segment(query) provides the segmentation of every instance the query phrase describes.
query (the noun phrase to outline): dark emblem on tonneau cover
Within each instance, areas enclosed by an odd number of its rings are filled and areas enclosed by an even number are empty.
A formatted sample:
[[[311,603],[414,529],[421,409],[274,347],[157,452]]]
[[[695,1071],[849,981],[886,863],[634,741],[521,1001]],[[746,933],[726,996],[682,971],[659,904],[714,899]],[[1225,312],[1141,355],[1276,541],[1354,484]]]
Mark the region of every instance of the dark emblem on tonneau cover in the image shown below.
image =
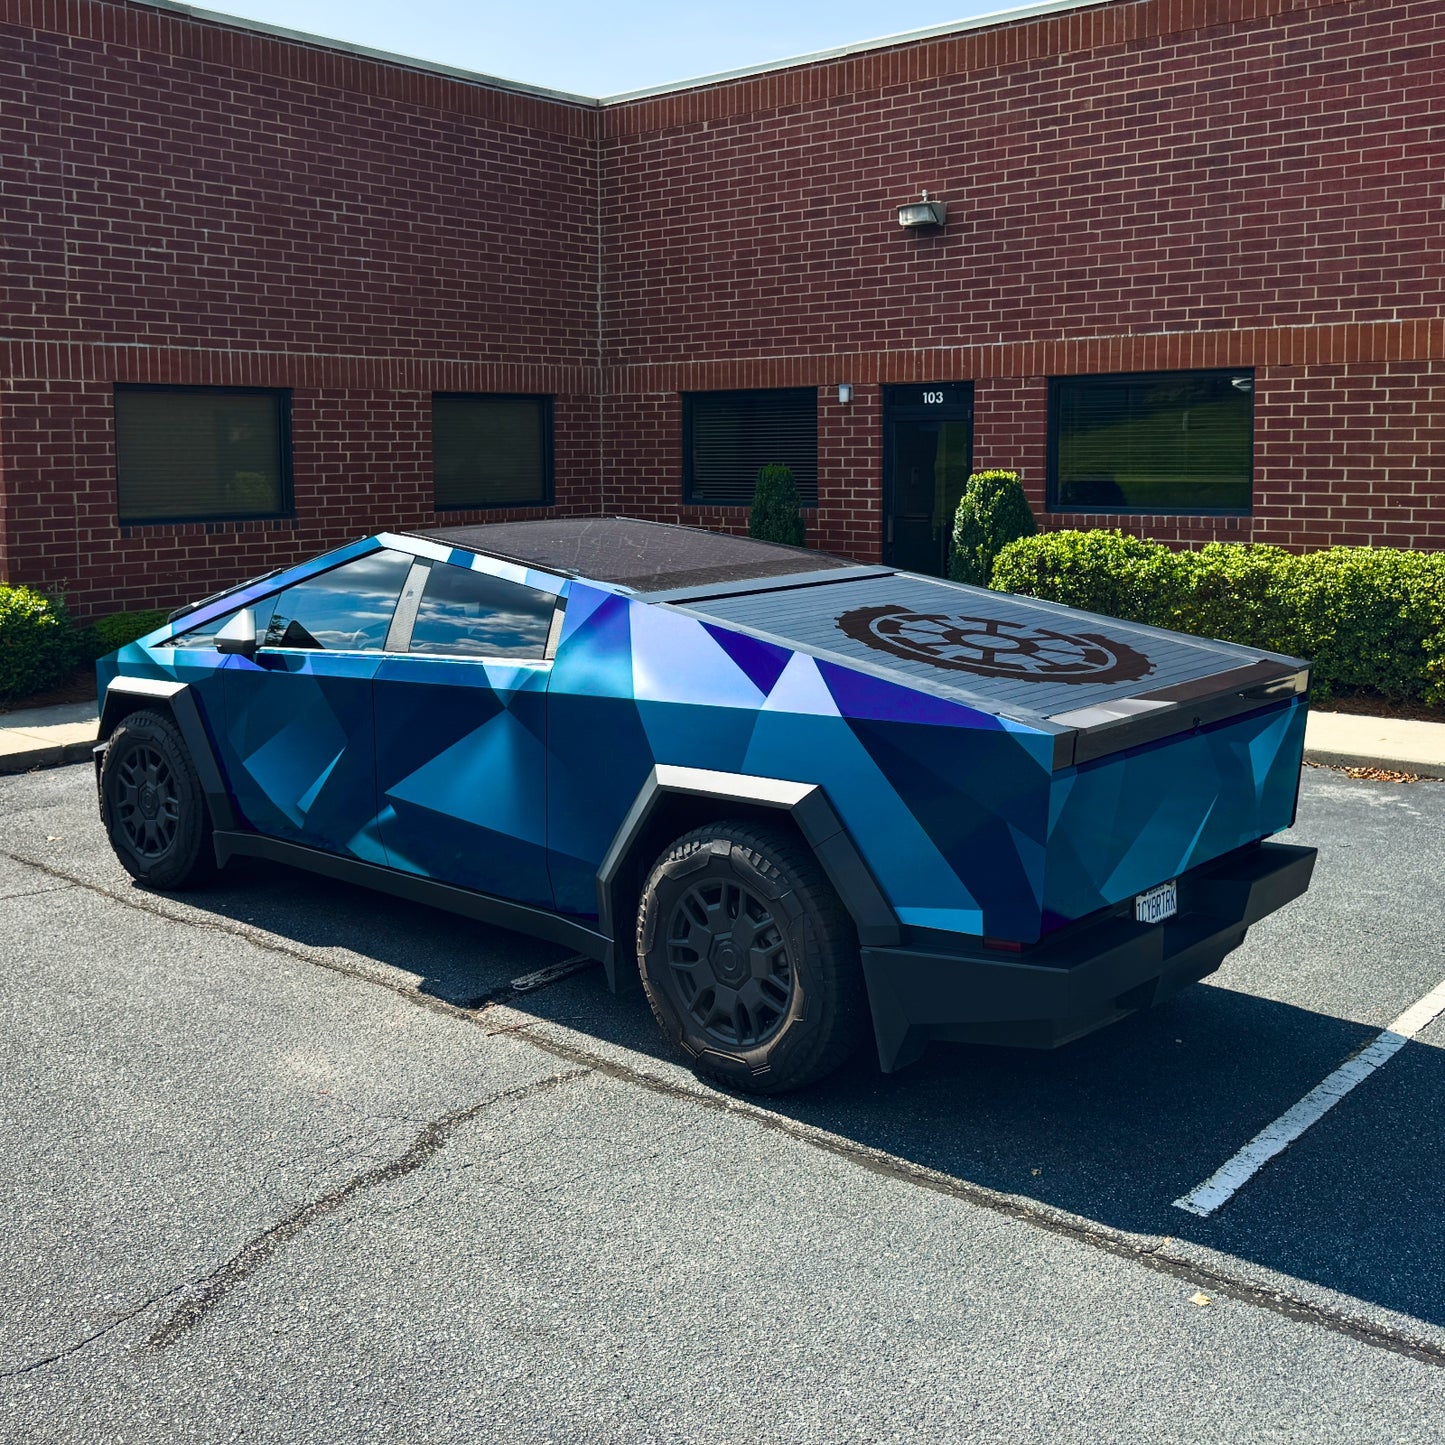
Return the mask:
[[[1149,659],[1125,643],[1099,634],[1069,634],[1016,622],[948,612],[918,612],[906,607],[885,605],[856,609],[839,617],[837,625],[852,639],[897,657],[984,676],[1044,682],[1101,683],[1137,680],[1153,670]]]

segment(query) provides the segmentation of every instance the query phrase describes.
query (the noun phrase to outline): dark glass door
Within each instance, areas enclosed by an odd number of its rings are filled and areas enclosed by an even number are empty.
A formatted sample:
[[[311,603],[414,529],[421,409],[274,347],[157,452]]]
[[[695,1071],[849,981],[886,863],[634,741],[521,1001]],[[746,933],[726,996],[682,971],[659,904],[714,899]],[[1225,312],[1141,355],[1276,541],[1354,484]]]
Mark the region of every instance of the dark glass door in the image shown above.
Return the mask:
[[[972,386],[971,382],[884,388],[884,529],[883,560],[886,565],[936,576],[946,575],[953,519],[972,466]]]

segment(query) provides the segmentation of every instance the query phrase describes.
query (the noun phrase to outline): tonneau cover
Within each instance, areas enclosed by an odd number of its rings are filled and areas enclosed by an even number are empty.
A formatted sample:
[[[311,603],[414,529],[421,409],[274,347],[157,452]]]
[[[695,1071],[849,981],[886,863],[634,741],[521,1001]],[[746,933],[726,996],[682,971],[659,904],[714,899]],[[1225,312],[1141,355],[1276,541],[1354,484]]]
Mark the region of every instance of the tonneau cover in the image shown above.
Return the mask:
[[[1065,766],[1260,707],[1306,690],[1308,667],[1298,660],[1237,645],[1134,624],[1056,604],[919,575],[872,571],[757,583],[750,591],[738,587],[669,594],[665,604],[988,711],[1056,733],[1055,767]]]

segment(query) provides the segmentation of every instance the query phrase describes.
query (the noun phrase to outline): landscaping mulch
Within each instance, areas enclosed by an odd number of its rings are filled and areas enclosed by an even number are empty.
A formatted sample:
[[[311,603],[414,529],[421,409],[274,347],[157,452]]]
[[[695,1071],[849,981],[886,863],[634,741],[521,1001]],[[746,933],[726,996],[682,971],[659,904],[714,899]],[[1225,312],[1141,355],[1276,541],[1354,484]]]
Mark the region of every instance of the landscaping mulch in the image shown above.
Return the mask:
[[[98,694],[94,664],[87,663],[79,667],[65,680],[54,687],[27,697],[0,703],[0,714],[29,709],[97,700]]]
[[[1340,695],[1312,704],[1313,710],[1382,717],[1395,719],[1445,722],[1445,707],[1428,705],[1417,701],[1398,701],[1367,694]]]

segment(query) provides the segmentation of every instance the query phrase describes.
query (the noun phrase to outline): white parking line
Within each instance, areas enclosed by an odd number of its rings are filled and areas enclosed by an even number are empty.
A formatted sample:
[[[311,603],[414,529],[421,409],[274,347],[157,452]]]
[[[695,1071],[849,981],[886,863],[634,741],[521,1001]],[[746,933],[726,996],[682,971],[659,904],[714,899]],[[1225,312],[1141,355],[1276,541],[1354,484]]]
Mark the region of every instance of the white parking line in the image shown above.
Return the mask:
[[[1381,1067],[1408,1042],[1445,1011],[1445,980],[1403,1013],[1367,1047],[1329,1075],[1307,1095],[1258,1134],[1196,1189],[1174,1201],[1175,1207],[1206,1218],[1228,1201],[1263,1165],[1287,1148],[1357,1085]]]

